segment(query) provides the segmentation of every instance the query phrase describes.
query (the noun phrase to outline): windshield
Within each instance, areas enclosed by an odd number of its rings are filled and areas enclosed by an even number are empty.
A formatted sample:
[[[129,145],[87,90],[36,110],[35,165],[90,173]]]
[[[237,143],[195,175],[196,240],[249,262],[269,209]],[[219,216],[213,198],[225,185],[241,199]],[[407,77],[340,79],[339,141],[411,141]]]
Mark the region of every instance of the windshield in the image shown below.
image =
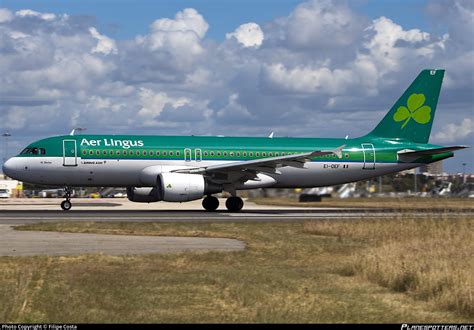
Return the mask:
[[[26,148],[19,154],[23,155],[27,154],[36,155],[44,155],[46,154],[46,150],[43,148],[31,147],[27,147],[29,148]]]

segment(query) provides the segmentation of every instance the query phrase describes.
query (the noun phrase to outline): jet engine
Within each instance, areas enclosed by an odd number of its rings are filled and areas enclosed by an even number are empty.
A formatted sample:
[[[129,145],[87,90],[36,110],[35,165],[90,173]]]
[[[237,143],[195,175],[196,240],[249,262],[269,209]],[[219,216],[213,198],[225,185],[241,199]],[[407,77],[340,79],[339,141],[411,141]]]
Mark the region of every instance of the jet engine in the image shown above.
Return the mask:
[[[156,181],[157,187],[143,187],[139,188],[131,187],[127,188],[127,196],[131,202],[155,202],[159,201],[178,202],[184,202],[202,198],[204,195],[217,193],[222,191],[222,186],[209,182],[202,175],[196,174],[170,173],[161,173],[157,175]]]

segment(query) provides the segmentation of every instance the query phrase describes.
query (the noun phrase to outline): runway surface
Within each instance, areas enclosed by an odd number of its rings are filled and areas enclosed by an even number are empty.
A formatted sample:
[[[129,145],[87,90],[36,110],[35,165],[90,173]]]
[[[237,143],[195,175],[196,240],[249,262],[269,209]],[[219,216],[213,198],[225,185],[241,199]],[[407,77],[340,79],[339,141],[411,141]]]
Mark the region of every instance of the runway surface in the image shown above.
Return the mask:
[[[91,253],[103,253],[109,255],[130,255],[154,253],[172,253],[188,251],[239,251],[245,249],[245,243],[236,239],[195,237],[170,237],[148,236],[118,235],[93,234],[34,231],[18,231],[7,225],[0,225],[0,236],[2,240],[0,244],[0,256],[19,256],[50,255],[54,256],[63,255],[77,255]]]
[[[439,216],[440,212],[429,212],[425,210],[408,212],[389,210],[382,211],[374,209],[350,210],[326,209],[302,209],[288,210],[270,209],[272,210],[256,210],[242,211],[238,213],[222,212],[211,212],[192,210],[165,210],[161,211],[135,210],[81,210],[61,211],[45,210],[13,211],[9,210],[0,212],[0,224],[28,224],[42,222],[75,221],[116,222],[217,222],[253,221],[266,222],[291,221],[301,221],[313,219],[333,219],[378,218],[395,217],[409,214],[416,217],[428,217]],[[458,216],[462,214],[472,215],[472,213],[443,213],[443,216]]]

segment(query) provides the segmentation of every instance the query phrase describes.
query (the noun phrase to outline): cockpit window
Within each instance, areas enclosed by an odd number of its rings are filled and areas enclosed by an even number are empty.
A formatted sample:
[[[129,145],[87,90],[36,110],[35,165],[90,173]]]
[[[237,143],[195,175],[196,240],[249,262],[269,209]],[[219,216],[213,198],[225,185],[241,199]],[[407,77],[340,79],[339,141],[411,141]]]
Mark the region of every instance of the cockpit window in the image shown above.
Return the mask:
[[[43,148],[31,147],[33,148],[26,148],[19,154],[26,155],[26,154],[33,155],[44,155],[46,154],[46,150]]]

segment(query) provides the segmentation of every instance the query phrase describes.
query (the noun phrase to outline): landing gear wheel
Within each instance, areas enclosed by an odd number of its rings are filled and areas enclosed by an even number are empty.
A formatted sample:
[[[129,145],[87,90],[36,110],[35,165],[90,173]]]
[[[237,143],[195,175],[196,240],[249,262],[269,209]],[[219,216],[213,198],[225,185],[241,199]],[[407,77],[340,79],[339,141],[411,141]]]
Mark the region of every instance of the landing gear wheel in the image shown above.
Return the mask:
[[[240,211],[243,207],[244,203],[242,199],[240,197],[234,196],[233,197],[229,197],[226,202],[226,206],[227,208],[230,212],[236,212]]]
[[[66,200],[61,203],[61,208],[66,211],[70,210],[72,206],[72,203],[68,200]]]
[[[217,198],[212,196],[208,196],[204,198],[202,202],[202,205],[206,211],[214,211],[218,208],[219,204],[219,202]]]
[[[65,193],[64,197],[67,199],[61,203],[61,208],[66,211],[70,210],[72,206],[72,204],[70,201],[71,196],[73,192],[72,188],[67,186],[64,189]]]

